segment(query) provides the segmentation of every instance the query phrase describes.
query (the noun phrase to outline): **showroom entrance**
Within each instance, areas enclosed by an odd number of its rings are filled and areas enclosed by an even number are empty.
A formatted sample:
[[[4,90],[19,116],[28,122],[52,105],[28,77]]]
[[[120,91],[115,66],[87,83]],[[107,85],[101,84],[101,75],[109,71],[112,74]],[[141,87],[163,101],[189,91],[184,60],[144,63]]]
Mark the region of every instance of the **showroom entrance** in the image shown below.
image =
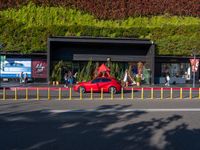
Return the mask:
[[[50,37],[48,40],[48,52],[47,56],[48,72],[48,81],[50,81],[53,70],[56,63],[62,60],[64,63],[66,68],[72,71],[72,72],[76,72],[83,67],[90,61],[101,64],[102,63],[108,63],[108,60],[115,64],[119,66],[118,68],[123,70],[128,69],[129,66],[134,67],[138,62],[142,62],[149,71],[150,75],[150,83],[154,85],[154,72],[155,50],[155,45],[152,41],[145,39],[123,38],[106,38],[98,37],[100,38],[88,37]]]

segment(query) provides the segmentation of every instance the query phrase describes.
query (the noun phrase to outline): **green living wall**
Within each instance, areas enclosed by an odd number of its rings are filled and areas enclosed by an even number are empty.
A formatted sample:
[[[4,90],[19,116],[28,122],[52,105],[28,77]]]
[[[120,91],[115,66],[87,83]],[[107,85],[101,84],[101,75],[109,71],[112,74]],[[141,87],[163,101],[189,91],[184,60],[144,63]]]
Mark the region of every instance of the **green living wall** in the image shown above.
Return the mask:
[[[199,54],[200,50],[200,18],[196,17],[182,17],[165,15],[150,17],[131,17],[121,20],[100,20],[89,14],[73,9],[61,7],[53,7],[37,6],[30,2],[27,6],[23,6],[18,9],[8,9],[0,11],[0,40],[4,45],[4,51],[17,51],[21,53],[27,53],[25,54],[41,51],[46,51],[47,47],[47,38],[50,36],[84,36],[107,37],[120,37],[143,38],[149,38],[157,44],[157,54],[168,55],[190,55],[192,50],[196,50]]]

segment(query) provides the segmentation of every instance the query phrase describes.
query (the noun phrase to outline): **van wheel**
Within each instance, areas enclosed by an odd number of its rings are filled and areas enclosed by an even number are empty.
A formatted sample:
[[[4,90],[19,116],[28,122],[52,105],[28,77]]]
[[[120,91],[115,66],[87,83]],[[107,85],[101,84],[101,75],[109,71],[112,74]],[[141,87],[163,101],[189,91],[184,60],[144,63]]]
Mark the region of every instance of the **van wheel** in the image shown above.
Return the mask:
[[[116,88],[117,87],[110,87],[109,89],[109,93],[112,93],[112,91],[114,95],[117,91]]]

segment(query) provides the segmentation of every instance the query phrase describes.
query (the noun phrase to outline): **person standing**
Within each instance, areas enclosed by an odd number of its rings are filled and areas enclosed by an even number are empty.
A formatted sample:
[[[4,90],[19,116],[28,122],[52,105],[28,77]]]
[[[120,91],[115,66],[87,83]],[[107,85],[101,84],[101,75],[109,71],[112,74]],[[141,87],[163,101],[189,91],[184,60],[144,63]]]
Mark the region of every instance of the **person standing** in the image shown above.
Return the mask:
[[[73,84],[73,75],[71,71],[69,71],[68,74],[68,83],[71,87]]]
[[[22,71],[20,74],[20,83],[23,83],[24,79],[24,75]]]
[[[67,87],[68,85],[68,75],[69,74],[65,73],[64,78],[65,83],[64,87]]]
[[[124,78],[123,79],[124,84],[125,82],[125,87],[128,87],[128,69],[126,69],[125,72]]]
[[[26,73],[24,77],[24,84],[27,84],[28,82],[28,74]]]
[[[166,81],[165,85],[168,86],[170,86],[170,76],[168,72],[166,75]]]

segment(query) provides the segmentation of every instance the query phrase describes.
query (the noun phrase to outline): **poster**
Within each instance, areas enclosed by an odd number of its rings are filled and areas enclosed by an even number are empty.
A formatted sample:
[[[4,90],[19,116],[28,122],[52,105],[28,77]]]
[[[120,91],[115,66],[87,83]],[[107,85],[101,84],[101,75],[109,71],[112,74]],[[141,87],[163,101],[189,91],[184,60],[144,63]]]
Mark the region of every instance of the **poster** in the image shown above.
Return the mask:
[[[35,78],[47,78],[47,61],[45,60],[32,60],[32,77]]]
[[[21,58],[4,58],[6,59],[1,59],[0,68],[0,78],[19,78],[21,72],[23,72],[25,75],[27,72],[29,79],[31,76],[31,59]]]
[[[190,61],[192,68],[192,72],[197,72],[199,64],[199,59],[190,59]]]

